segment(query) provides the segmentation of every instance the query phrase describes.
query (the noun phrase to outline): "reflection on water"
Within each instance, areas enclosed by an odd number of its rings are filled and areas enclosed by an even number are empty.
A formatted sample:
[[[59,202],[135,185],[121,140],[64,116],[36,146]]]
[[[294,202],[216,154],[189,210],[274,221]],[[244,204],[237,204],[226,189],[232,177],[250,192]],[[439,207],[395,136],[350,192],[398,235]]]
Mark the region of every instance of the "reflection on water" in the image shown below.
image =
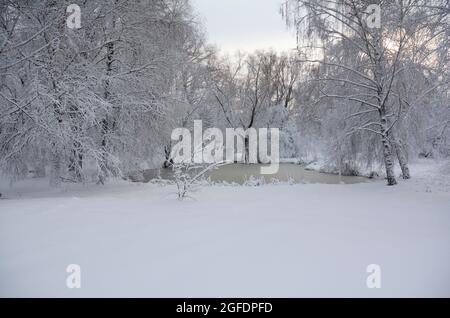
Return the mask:
[[[323,173],[307,170],[303,166],[292,164],[280,164],[280,168],[278,173],[274,175],[261,175],[260,172],[261,165],[232,164],[219,167],[218,169],[211,171],[206,174],[206,178],[210,178],[212,182],[223,182],[243,184],[252,177],[257,178],[263,178],[267,182],[271,182],[273,178],[283,182],[293,180],[297,183],[339,184],[341,183],[350,184],[368,182],[369,180],[363,177],[349,177]],[[159,178],[167,180],[173,179],[173,171],[170,169],[155,169],[143,171],[143,181],[146,182]]]

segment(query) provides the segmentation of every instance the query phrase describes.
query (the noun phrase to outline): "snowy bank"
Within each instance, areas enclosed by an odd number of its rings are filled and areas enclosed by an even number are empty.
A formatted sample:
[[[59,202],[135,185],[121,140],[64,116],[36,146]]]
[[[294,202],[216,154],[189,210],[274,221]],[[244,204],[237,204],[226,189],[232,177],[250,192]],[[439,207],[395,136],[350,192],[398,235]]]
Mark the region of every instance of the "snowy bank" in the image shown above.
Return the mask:
[[[351,185],[288,185],[253,187],[205,187],[195,194],[196,199],[182,202],[175,199],[175,187],[121,183],[102,188],[73,190],[45,195],[24,194],[21,199],[13,198],[0,201],[0,296],[32,297],[37,296],[82,297],[102,296],[173,297],[279,297],[322,296],[327,297],[450,296],[450,197],[449,193],[414,191],[407,183],[390,189],[381,182]],[[372,263],[382,267],[382,288],[374,290],[366,287],[367,267]],[[80,264],[82,289],[67,289],[66,284],[68,264]]]

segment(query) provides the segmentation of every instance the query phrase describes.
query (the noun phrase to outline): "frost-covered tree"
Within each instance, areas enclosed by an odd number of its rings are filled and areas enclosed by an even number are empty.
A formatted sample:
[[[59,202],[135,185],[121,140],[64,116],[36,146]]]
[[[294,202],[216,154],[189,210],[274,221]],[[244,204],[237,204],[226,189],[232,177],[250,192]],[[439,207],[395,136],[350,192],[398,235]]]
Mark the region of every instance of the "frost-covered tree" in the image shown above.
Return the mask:
[[[239,54],[233,59],[227,58],[217,61],[212,65],[211,86],[217,107],[222,115],[221,121],[225,128],[240,128],[245,131],[254,128],[279,128],[281,133],[281,152],[284,157],[295,157],[297,153],[294,140],[296,133],[296,126],[292,120],[295,90],[300,71],[294,57],[283,53],[279,54],[269,51],[258,51],[252,54],[245,55]],[[246,150],[246,158],[248,158],[249,142],[248,136],[243,136]]]
[[[17,177],[25,174],[30,170],[39,171],[40,176],[49,171],[53,185],[65,181],[77,182],[91,180],[103,183],[109,176],[118,176],[145,163],[163,160],[164,137],[170,136],[170,123],[179,105],[171,103],[181,94],[182,87],[177,84],[182,69],[193,68],[202,61],[194,58],[195,50],[203,50],[202,36],[194,18],[190,2],[185,0],[113,1],[100,0],[86,1],[79,4],[81,11],[81,29],[72,29],[67,26],[67,8],[72,2],[63,0],[33,1],[24,0],[18,1],[0,0],[0,168],[4,172]]]
[[[402,134],[404,121],[410,111],[411,103],[405,97],[405,89],[416,79],[406,76],[412,67],[423,74],[429,62],[419,59],[418,52],[431,54],[438,58],[432,52],[439,47],[438,42],[447,41],[444,51],[448,49],[448,25],[446,21],[448,13],[448,1],[401,1],[378,1],[344,0],[328,1],[290,0],[283,5],[283,13],[288,23],[298,31],[299,47],[300,52],[308,56],[302,62],[315,65],[316,69],[312,80],[318,82],[316,88],[320,93],[319,98],[330,104],[331,109],[338,108],[335,127],[332,128],[335,133],[335,152],[338,154],[348,149],[342,149],[342,144],[347,144],[351,140],[349,147],[357,147],[362,143],[368,143],[374,133],[380,141],[388,184],[394,186],[397,182],[394,173],[394,156],[398,158],[405,179],[411,178]],[[376,25],[370,20],[374,17],[367,11],[370,5],[376,5],[380,10],[381,25]],[[429,89],[423,87],[421,93],[430,93]]]

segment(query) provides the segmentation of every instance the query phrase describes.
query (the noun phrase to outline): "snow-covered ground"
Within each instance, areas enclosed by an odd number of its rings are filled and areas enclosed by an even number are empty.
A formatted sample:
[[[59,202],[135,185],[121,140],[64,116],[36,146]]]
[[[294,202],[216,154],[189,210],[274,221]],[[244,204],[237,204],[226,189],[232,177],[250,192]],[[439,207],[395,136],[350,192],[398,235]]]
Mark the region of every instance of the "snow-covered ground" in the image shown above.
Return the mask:
[[[49,190],[39,179],[20,184],[13,189],[0,185],[4,199],[0,200],[0,296],[38,297],[43,296],[76,297],[108,296],[165,297],[331,297],[450,296],[450,180],[446,164],[427,165],[421,163],[411,166],[415,179],[391,188],[385,186],[383,181],[350,185],[268,185],[260,187],[232,187],[216,186],[204,187],[194,195],[195,200],[177,201],[172,187],[119,182],[108,186]],[[66,284],[66,269],[69,264],[79,264],[81,268],[81,289],[67,289]],[[381,265],[381,289],[368,289],[366,268],[371,264]]]

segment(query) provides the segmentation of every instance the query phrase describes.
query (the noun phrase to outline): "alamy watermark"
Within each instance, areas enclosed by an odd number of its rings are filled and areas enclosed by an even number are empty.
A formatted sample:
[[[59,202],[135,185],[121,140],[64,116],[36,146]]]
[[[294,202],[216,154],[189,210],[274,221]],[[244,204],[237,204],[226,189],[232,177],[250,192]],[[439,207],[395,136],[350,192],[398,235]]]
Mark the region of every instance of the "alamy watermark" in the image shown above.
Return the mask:
[[[381,289],[381,266],[376,264],[372,264],[368,266],[366,271],[369,275],[367,278],[366,283],[368,288],[371,289]]]
[[[376,4],[368,5],[364,13],[365,15],[364,17],[367,27],[371,29],[376,28],[381,28],[381,6]],[[71,4],[67,6],[66,11],[69,15],[66,19],[66,24],[69,29],[81,29],[81,7],[77,4]]]
[[[71,5],[67,6],[66,11],[69,15],[66,19],[66,24],[69,29],[80,29],[81,27],[81,9],[79,5],[75,4],[69,4]]]
[[[367,27],[371,29],[376,28],[381,28],[381,9],[380,5],[374,4],[372,4],[367,7],[365,12],[366,16],[366,21]]]
[[[66,272],[69,274],[66,279],[66,284],[67,288],[72,289],[80,289],[81,287],[81,266],[76,264],[71,264],[66,268]]]
[[[269,165],[261,167],[261,174],[265,175],[269,175],[278,173],[280,160],[279,151],[279,143],[280,133],[278,128],[250,128],[246,130],[242,128],[233,129],[231,128],[225,129],[226,138],[224,138],[223,131],[218,128],[209,128],[203,132],[203,124],[201,120],[196,120],[194,123],[193,138],[190,130],[186,128],[178,128],[173,131],[171,136],[172,141],[177,143],[172,147],[171,156],[171,160],[177,164],[193,164],[241,163]],[[269,147],[269,138],[270,140],[270,150]]]

